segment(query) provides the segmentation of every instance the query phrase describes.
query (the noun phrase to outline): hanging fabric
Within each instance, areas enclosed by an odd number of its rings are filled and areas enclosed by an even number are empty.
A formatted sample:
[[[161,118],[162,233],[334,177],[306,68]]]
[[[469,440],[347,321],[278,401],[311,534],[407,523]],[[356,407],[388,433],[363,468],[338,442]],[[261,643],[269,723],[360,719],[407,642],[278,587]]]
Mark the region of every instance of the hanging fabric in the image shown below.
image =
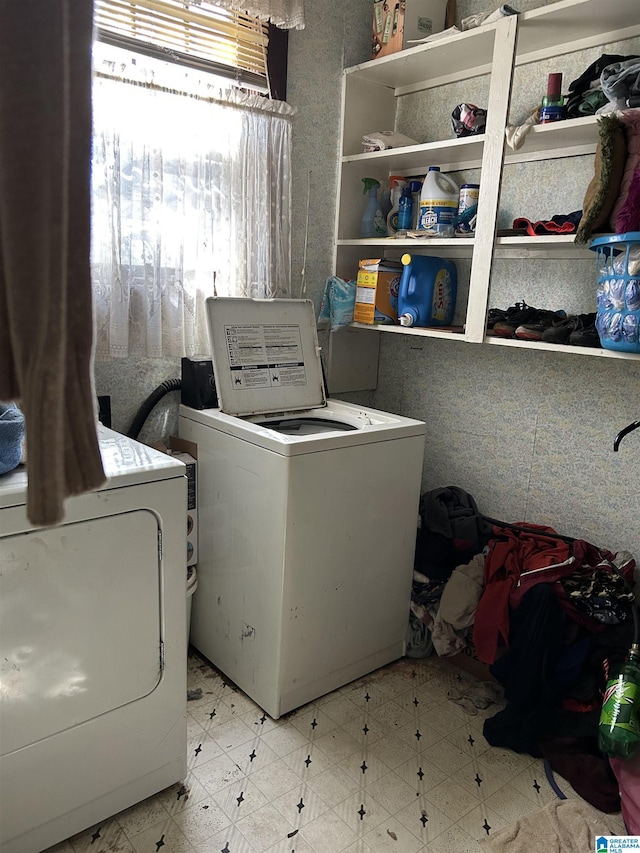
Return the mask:
[[[17,400],[25,416],[28,448],[27,516],[34,525],[50,525],[63,520],[65,498],[99,487],[105,481],[96,430],[95,396],[92,384],[92,341],[91,281],[89,264],[90,196],[92,3],[87,0],[61,0],[55,3],[24,0],[19,3],[0,3],[0,267],[0,400]]]
[[[96,357],[161,356],[204,356],[209,350],[204,301],[209,295],[266,298],[290,295],[290,189],[292,108],[284,103],[230,89],[212,97],[184,95],[158,86],[97,76],[94,82],[93,207],[92,262],[96,324]]]

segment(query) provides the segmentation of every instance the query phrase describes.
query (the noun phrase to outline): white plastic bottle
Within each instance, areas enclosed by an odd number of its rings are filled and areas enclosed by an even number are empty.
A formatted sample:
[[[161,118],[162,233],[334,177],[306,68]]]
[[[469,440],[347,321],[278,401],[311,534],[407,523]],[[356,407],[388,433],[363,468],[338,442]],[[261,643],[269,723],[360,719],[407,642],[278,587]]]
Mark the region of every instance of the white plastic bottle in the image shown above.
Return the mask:
[[[454,236],[454,228],[458,205],[459,195],[459,187],[449,176],[440,172],[440,167],[430,166],[422,187],[418,228],[430,236],[446,238]]]
[[[392,206],[387,218],[387,236],[395,236],[398,230],[398,224],[399,202],[403,189],[408,186],[407,181],[396,177],[391,177],[391,196]]]

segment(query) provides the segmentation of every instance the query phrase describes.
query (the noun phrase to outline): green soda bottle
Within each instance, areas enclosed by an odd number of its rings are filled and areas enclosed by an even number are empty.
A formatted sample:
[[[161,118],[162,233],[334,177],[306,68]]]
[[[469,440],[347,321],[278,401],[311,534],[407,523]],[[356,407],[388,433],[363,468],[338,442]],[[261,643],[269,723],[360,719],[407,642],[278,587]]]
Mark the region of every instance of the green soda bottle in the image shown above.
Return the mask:
[[[630,649],[629,658],[618,675],[610,679],[606,687],[599,724],[599,747],[606,755],[627,759],[634,755],[640,744],[640,646],[634,643]]]

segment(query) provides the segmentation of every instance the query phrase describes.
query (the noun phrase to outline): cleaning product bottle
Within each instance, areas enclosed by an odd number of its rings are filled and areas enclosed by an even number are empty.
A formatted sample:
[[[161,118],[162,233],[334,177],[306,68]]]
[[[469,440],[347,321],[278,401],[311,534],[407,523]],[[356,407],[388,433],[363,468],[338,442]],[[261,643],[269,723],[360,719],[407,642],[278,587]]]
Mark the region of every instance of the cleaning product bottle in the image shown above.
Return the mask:
[[[398,211],[398,218],[397,222],[398,226],[398,234],[404,233],[412,228],[413,220],[413,201],[410,187],[408,186],[403,188],[399,202]]]
[[[627,659],[619,674],[609,680],[606,687],[599,724],[599,745],[601,750],[611,757],[632,758],[640,744],[640,646],[633,642]]]
[[[373,238],[386,235],[386,224],[381,212],[378,200],[378,190],[380,186],[380,182],[373,178],[363,178],[364,189],[362,194],[368,194],[368,199],[362,219],[361,223],[360,236],[363,238]]]
[[[410,187],[412,198],[412,222],[411,229],[415,231],[418,227],[418,223],[420,211],[420,196],[422,188],[422,181],[414,179],[410,181]]]
[[[420,215],[417,229],[425,231],[429,236],[446,238],[454,236],[454,225],[457,213],[459,194],[458,185],[447,175],[441,173],[439,166],[430,166],[423,183],[420,204]]]
[[[387,218],[387,236],[395,236],[398,230],[399,201],[401,196],[402,190],[407,186],[407,182],[403,178],[396,176],[390,176],[391,190],[391,196],[392,206]]]
[[[405,253],[401,258],[403,269],[398,292],[398,318],[400,325],[426,327],[450,325],[453,319],[457,293],[457,269],[451,261],[436,257]]]
[[[563,97],[561,93],[563,73],[551,73],[548,75],[547,92],[542,101],[539,123],[542,124],[562,120],[566,118],[566,108],[563,102]]]

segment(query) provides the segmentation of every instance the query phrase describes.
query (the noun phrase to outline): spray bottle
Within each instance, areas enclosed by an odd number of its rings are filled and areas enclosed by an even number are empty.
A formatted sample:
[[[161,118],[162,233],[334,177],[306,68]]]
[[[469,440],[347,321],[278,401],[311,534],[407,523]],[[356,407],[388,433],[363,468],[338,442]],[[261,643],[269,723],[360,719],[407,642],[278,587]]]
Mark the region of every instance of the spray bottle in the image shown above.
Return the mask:
[[[398,230],[398,225],[399,203],[403,188],[408,186],[407,182],[404,178],[397,176],[390,176],[392,206],[387,218],[387,228],[386,232],[388,236],[395,236]]]
[[[386,236],[386,223],[382,214],[378,200],[378,190],[380,186],[380,182],[376,179],[372,178],[363,178],[362,181],[364,185],[363,194],[368,194],[368,199],[361,222],[360,236],[363,238],[374,238],[382,236]]]

